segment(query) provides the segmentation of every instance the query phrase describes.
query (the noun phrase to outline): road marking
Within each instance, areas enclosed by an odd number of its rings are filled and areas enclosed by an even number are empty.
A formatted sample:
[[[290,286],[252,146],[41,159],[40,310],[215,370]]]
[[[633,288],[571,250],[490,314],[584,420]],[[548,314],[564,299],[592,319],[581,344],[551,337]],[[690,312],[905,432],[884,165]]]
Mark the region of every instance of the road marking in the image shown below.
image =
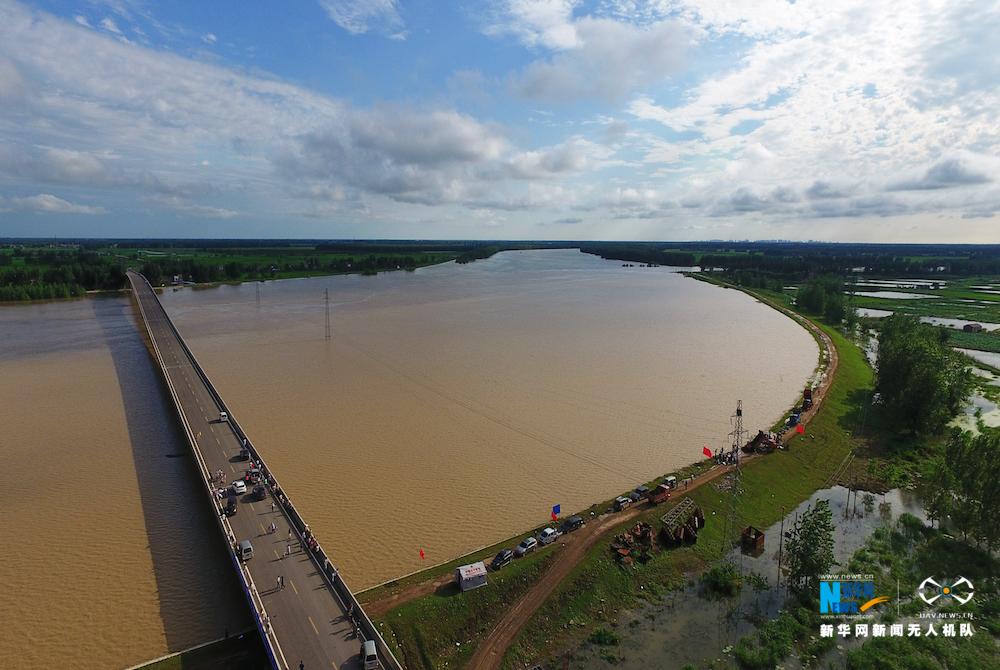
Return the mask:
[[[293,581],[289,580],[289,583],[292,587],[297,596],[298,594],[298,592],[296,587],[295,586]],[[315,626],[314,624],[314,628],[315,630]],[[318,635],[318,630],[317,633]]]
[[[315,624],[311,618],[311,616],[307,615],[307,618],[317,636],[321,635],[320,634]]]

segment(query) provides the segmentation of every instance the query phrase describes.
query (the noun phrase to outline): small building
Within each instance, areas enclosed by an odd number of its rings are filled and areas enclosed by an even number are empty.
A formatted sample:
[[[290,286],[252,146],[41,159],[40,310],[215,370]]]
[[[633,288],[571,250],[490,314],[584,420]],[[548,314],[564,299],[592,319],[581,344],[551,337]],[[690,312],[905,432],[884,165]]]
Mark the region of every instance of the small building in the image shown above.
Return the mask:
[[[458,585],[463,592],[483,586],[487,585],[487,572],[484,562],[479,562],[458,567],[455,574]]]
[[[748,526],[742,530],[741,537],[741,543],[743,551],[747,553],[756,553],[764,550],[765,536],[764,532],[752,526]]]
[[[982,324],[976,323],[968,323],[963,326],[963,331],[976,333],[983,332],[984,328]]]

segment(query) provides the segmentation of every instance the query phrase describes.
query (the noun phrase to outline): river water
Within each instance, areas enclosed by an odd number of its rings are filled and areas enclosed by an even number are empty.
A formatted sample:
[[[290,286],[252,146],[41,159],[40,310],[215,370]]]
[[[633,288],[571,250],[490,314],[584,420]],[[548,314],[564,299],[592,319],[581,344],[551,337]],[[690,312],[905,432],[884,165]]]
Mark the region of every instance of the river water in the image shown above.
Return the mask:
[[[664,268],[630,268],[571,250],[508,252],[468,265],[447,264],[415,271],[164,291],[162,302],[212,379],[353,587],[362,588],[447,559],[545,522],[554,503],[570,513],[697,459],[703,445],[721,446],[737,399],[742,399],[747,428],[767,427],[794,403],[817,363],[817,345],[800,326],[742,293],[691,280]],[[193,470],[183,448],[126,298],[0,308],[0,411],[4,412],[4,526],[17,548],[0,554],[1,616],[7,624],[0,651],[28,667],[120,666],[220,635],[227,622],[233,630],[243,622],[238,595],[193,485]],[[325,293],[330,295],[331,339],[325,339]]]

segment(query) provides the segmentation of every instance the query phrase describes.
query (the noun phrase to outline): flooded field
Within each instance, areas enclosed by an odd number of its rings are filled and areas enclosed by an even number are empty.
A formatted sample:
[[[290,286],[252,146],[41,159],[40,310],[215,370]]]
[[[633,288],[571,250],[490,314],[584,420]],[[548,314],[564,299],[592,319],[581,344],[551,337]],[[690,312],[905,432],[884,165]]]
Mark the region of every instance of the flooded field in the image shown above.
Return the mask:
[[[698,458],[703,444],[722,445],[736,399],[742,399],[748,428],[766,427],[796,400],[817,362],[818,349],[811,336],[789,319],[742,294],[682,277],[664,268],[628,268],[574,251],[508,252],[484,261],[369,277],[347,276],[164,292],[163,302],[203,365],[354,588],[374,584],[545,523],[553,503],[573,512]],[[0,308],[0,406],[8,409],[0,451],[4,459],[5,531],[18,542],[0,557],[0,617],[7,624],[0,649],[15,667],[120,667],[220,636],[246,624],[235,583],[194,485],[194,472],[125,297]],[[326,289],[330,293],[332,338],[324,339]]]
[[[699,585],[695,584],[668,595],[662,601],[644,606],[639,610],[624,612],[616,631],[622,638],[615,650],[623,656],[615,666],[628,669],[659,667],[657,660],[671,657],[674,668],[689,663],[702,668],[714,659],[727,659],[718,665],[725,668],[734,663],[730,654],[725,650],[756,628],[752,621],[775,618],[788,594],[787,584],[778,580],[778,555],[781,524],[777,523],[765,530],[764,552],[755,557],[735,550],[727,557],[742,568],[744,576],[754,573],[767,579],[767,587],[759,590],[747,584],[734,599],[707,599],[699,594]],[[865,494],[849,496],[846,488],[838,486],[817,492],[785,517],[784,529],[793,526],[797,515],[821,498],[829,501],[834,525],[834,556],[836,561],[844,562],[861,547],[876,528],[890,524],[904,512],[926,521],[926,516],[914,495],[909,491],[895,490],[865,500]],[[594,645],[584,644],[572,667],[593,670],[609,667]],[[794,658],[788,658],[783,666],[799,667]]]
[[[0,620],[5,628],[0,643],[5,668],[121,668],[161,655],[247,628],[251,625],[221,541],[214,535],[210,513],[195,486],[197,476],[172,417],[156,371],[139,335],[128,298],[101,298],[62,303],[0,307],[0,407],[4,408],[0,446],[4,508],[0,528],[10,543],[0,555]]]

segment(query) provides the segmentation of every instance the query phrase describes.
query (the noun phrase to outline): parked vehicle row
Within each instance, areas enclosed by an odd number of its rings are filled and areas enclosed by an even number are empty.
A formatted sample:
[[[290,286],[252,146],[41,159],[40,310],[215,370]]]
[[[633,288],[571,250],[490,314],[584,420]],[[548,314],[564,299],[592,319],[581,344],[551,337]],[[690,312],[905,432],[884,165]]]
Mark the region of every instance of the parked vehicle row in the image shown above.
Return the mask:
[[[540,546],[545,546],[555,541],[558,537],[583,527],[584,521],[582,517],[574,515],[564,520],[558,529],[547,527],[541,530],[537,536],[530,536],[525,538],[512,550],[508,548],[502,549],[489,564],[490,570],[497,571],[511,563],[514,558],[520,558],[534,551]]]

